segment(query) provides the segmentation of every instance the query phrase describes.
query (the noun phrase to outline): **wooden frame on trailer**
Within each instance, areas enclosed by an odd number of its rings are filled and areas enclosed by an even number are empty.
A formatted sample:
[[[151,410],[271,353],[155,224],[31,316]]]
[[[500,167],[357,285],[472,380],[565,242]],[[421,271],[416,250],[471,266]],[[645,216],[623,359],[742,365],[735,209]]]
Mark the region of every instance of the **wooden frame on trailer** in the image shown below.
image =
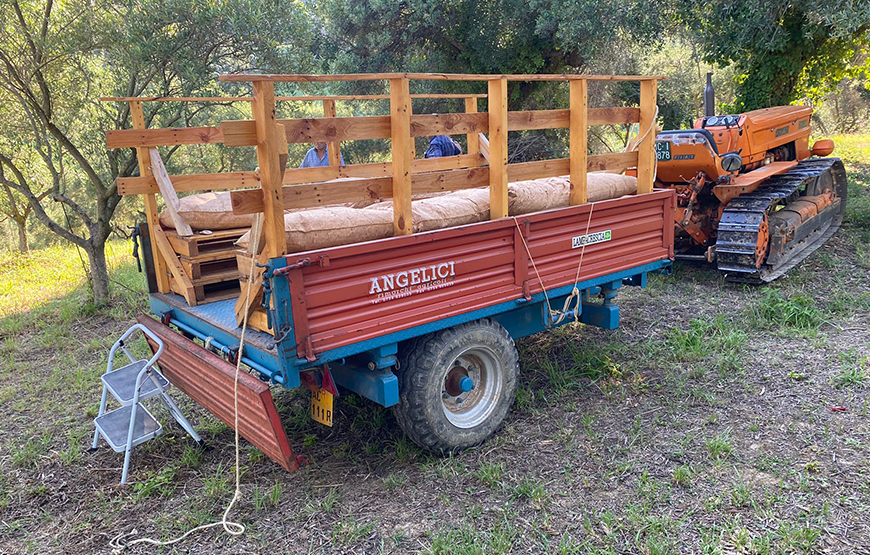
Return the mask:
[[[260,171],[169,176],[175,191],[259,188],[231,193],[235,214],[263,213],[264,255],[272,259],[286,253],[283,211],[289,208],[305,208],[337,203],[393,198],[394,226],[397,236],[412,233],[411,194],[489,186],[492,220],[507,216],[507,182],[570,174],[571,183],[570,204],[586,203],[586,171],[620,171],[637,167],[638,194],[652,193],[655,168],[654,133],[648,132],[636,151],[592,156],[587,155],[587,126],[639,123],[642,135],[655,124],[657,76],[529,75],[478,75],[387,73],[342,75],[223,75],[220,80],[252,83],[252,97],[164,98],[104,98],[130,103],[134,129],[106,132],[108,148],[137,147],[141,176],[117,180],[120,194],[144,194],[159,292],[170,292],[170,279],[184,292],[192,289],[159,224],[155,194],[161,191],[151,169],[149,148],[189,144],[215,144],[256,147]],[[141,103],[167,101],[251,102],[253,120],[222,122],[220,126],[187,128],[145,129]],[[508,164],[507,137],[510,130],[569,128],[570,158]],[[569,81],[569,110],[507,111],[507,88],[510,81]],[[364,81],[381,80],[389,82],[390,95],[275,97],[274,84],[284,82]],[[588,109],[588,81],[640,81],[640,106]],[[390,138],[392,162],[340,166],[340,141]],[[441,134],[467,134],[468,154],[447,158],[415,161],[413,138]],[[487,81],[488,95],[410,95],[410,80]],[[326,141],[330,147],[330,166],[317,168],[286,169],[287,144]],[[335,100],[390,99],[390,112],[388,116],[336,117]],[[320,100],[324,105],[324,118],[276,119],[275,101]],[[465,113],[412,115],[411,102],[415,98],[465,98]],[[477,99],[488,99],[487,112],[477,112]],[[482,133],[489,133],[489,142],[480,139]],[[333,182],[342,178],[357,178],[352,181]],[[260,318],[254,326],[264,327]],[[239,318],[245,307],[237,308]]]

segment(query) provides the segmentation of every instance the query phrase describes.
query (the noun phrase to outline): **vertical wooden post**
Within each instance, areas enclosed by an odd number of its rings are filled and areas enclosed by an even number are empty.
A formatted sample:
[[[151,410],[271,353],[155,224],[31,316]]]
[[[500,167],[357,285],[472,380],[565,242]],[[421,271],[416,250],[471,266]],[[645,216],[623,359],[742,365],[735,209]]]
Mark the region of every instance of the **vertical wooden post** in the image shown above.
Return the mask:
[[[639,134],[647,133],[646,138],[638,145],[638,194],[649,193],[653,191],[654,183],[655,157],[655,149],[656,128],[655,115],[657,103],[657,80],[642,80],[640,86],[640,109]]]
[[[507,99],[507,79],[503,78],[488,80],[489,155],[490,209],[492,220],[508,217],[508,187],[507,162],[508,158]]]
[[[260,183],[264,199],[263,224],[266,242],[264,251],[269,258],[281,257],[286,253],[286,240],[284,227],[282,191],[283,167],[281,163],[282,152],[286,152],[286,136],[276,122],[274,87],[274,83],[270,81],[254,81],[253,86],[252,110],[257,136],[257,157],[260,170]]]
[[[587,154],[588,142],[587,105],[588,99],[587,80],[569,80],[569,141],[570,193],[569,202],[571,206],[588,203],[587,190]]]
[[[160,227],[159,218],[155,194],[151,193],[143,196],[145,207],[147,223],[149,227],[150,240],[158,291],[162,293],[170,293],[170,286],[167,265],[157,246],[156,229]],[[150,153],[147,148],[141,147],[137,149],[137,154],[140,176],[145,177],[152,177]],[[146,129],[141,101],[135,100],[129,102],[133,129]]]
[[[337,167],[341,165],[340,148],[340,143],[337,141],[330,141],[327,146],[328,150],[329,166],[333,167]],[[335,101],[330,99],[325,99],[323,102],[323,107],[324,117],[331,118],[337,117]]]
[[[467,154],[478,154],[480,151],[479,133],[469,133],[467,136]],[[478,111],[477,102],[477,98],[469,97],[465,99],[465,113],[475,113]]]
[[[408,235],[412,234],[411,180],[412,142],[410,122],[411,116],[411,101],[409,89],[409,80],[405,78],[390,79],[391,135],[391,146],[393,181],[393,195],[394,229],[396,235]]]

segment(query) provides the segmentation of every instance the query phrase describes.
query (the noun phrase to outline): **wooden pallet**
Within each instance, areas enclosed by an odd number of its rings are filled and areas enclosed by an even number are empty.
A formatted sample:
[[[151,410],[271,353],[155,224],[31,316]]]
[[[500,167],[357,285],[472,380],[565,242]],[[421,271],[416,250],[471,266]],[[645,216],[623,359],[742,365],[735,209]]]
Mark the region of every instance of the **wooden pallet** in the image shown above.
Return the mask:
[[[175,252],[179,255],[190,258],[197,258],[209,255],[217,255],[221,258],[231,258],[235,256],[235,241],[248,231],[247,227],[214,231],[209,234],[204,234],[200,232],[188,237],[181,237],[173,230],[167,230],[166,235]]]
[[[173,292],[183,295],[191,306],[238,297],[240,289],[238,283],[239,270],[237,266],[235,241],[246,232],[246,227],[227,230],[221,230],[206,234],[200,233],[185,237],[180,236],[173,230],[166,230],[166,236],[178,258],[181,267],[192,285],[192,290],[181,291],[173,279],[170,285]]]

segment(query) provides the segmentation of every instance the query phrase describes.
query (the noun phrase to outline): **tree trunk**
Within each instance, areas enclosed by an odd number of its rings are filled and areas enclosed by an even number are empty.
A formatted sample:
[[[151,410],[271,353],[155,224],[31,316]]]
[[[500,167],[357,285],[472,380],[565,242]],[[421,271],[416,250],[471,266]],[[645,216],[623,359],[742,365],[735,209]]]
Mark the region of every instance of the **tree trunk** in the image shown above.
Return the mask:
[[[14,219],[18,229],[19,249],[20,253],[25,253],[29,252],[29,247],[27,233],[26,222],[26,218],[23,222],[16,219]]]
[[[109,281],[107,264],[105,252],[105,241],[100,246],[90,246],[86,250],[89,262],[91,278],[93,282],[92,289],[95,303],[99,306],[106,304],[109,299]]]

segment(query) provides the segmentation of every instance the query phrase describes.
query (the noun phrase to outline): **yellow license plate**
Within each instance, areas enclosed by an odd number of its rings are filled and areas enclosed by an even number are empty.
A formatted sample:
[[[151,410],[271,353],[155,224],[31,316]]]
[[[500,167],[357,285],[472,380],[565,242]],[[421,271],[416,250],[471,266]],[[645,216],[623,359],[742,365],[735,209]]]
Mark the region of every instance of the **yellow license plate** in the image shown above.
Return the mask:
[[[334,397],[332,393],[320,388],[317,392],[312,392],[311,403],[311,416],[315,421],[330,427],[333,425],[333,401]]]

